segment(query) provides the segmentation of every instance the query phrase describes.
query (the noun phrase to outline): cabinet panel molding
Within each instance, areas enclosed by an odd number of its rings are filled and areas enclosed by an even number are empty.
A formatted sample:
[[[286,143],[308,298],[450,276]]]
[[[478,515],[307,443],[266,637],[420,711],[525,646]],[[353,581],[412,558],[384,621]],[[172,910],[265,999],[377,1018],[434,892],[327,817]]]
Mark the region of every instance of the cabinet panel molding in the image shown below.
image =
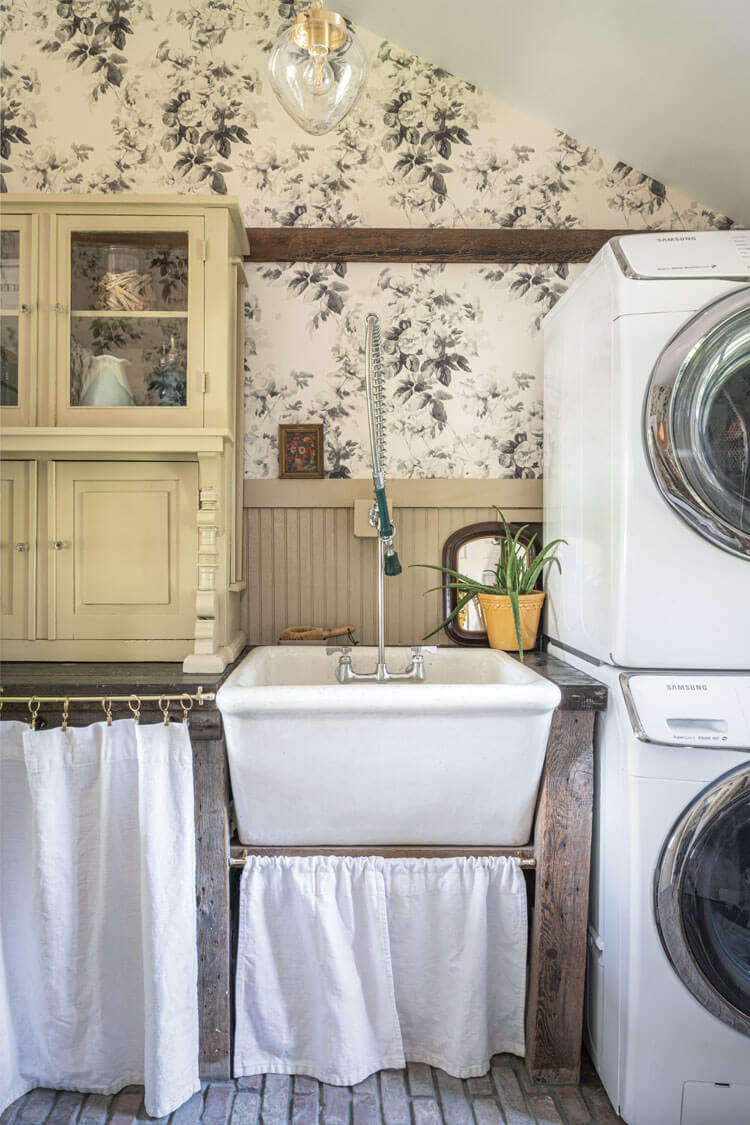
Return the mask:
[[[81,639],[166,640],[191,637],[193,630],[194,577],[197,566],[197,538],[194,517],[198,493],[198,467],[190,462],[156,464],[123,462],[56,463],[54,495],[54,536],[51,543],[55,597],[56,637],[61,640]]]
[[[36,467],[32,461],[11,462],[7,461],[0,466],[0,625],[3,637],[10,639],[30,639],[34,637],[35,619],[34,589],[36,546],[35,516],[36,510]]]

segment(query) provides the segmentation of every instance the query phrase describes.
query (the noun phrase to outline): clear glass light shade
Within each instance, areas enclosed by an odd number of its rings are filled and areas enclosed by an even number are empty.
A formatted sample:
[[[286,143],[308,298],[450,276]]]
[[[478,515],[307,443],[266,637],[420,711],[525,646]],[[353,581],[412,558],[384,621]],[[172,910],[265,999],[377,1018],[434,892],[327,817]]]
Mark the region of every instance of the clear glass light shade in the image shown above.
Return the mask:
[[[272,50],[269,63],[271,85],[281,105],[301,128],[312,135],[323,135],[336,127],[355,105],[365,86],[368,74],[367,56],[360,42],[343,22],[336,27],[336,41],[343,40],[339,45],[327,45],[328,35],[321,34],[322,41],[301,45],[295,37],[296,24],[289,27],[281,36]]]

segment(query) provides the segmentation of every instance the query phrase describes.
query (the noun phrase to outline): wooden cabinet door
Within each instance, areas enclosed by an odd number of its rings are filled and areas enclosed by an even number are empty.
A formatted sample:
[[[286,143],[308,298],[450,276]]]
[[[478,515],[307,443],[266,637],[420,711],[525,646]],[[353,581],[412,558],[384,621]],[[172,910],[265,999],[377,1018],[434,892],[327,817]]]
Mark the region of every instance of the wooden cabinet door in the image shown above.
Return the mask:
[[[37,363],[36,358],[39,299],[38,288],[38,217],[3,212],[0,230],[0,424],[4,426],[27,426],[35,423],[37,391]]]
[[[169,640],[190,638],[194,634],[198,536],[196,522],[198,503],[198,468],[195,462],[55,462],[51,476],[51,590],[50,627],[57,639]]]
[[[35,561],[36,557],[35,526],[36,496],[36,465],[33,461],[5,462],[0,463],[0,631],[6,639],[34,639]]]
[[[205,224],[202,216],[120,215],[114,200],[112,214],[58,214],[55,218],[55,261],[53,302],[55,329],[56,424],[63,426],[134,427],[143,429],[173,427],[201,427],[204,422],[204,330]]]

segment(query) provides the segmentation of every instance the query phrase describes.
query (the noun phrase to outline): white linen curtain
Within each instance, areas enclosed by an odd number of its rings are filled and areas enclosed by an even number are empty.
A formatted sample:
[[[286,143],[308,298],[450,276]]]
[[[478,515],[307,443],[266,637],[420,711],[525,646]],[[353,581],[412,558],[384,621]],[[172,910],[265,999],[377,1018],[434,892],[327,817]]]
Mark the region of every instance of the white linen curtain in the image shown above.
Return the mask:
[[[32,731],[20,723],[0,722],[0,1109],[36,1086],[111,1093],[128,1084],[144,1084],[146,1111],[157,1117],[168,1115],[199,1089],[195,857],[192,752],[187,728],[181,724],[138,725],[129,719],[77,728]]]
[[[405,1066],[406,1060],[425,1062],[460,1078],[486,1074],[492,1055],[504,1051],[524,1054],[527,926],[525,882],[517,860],[504,857],[433,859],[314,857],[249,857],[242,874],[236,982],[235,1074],[304,1073],[331,1084],[354,1085],[377,1069]]]

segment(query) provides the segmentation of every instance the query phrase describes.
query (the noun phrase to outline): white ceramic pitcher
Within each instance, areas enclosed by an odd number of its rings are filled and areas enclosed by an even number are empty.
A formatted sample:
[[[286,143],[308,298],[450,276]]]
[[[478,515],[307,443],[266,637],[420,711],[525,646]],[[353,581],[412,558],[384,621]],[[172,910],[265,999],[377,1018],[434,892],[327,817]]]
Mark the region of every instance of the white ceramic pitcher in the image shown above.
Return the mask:
[[[129,406],[135,405],[135,400],[127,379],[126,369],[130,364],[129,360],[106,354],[102,354],[92,358],[89,370],[89,377],[80,398],[79,405],[94,407]]]

